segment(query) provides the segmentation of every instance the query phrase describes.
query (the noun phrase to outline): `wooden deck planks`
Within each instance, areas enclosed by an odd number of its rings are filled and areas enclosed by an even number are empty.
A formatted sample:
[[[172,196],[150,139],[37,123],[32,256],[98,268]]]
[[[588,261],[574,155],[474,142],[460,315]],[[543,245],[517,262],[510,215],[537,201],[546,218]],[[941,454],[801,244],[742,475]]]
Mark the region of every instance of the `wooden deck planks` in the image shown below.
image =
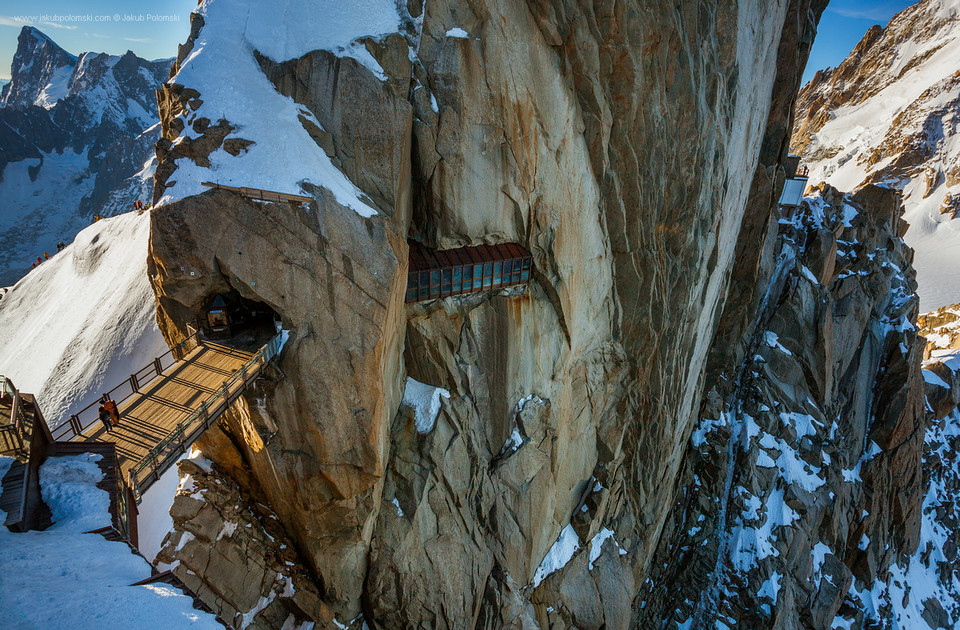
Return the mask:
[[[109,433],[97,422],[84,433],[84,439],[116,443],[118,461],[124,475],[171,432],[179,422],[187,418],[197,409],[255,354],[207,341],[203,343],[186,357],[163,373],[162,377],[153,381],[121,404],[119,410],[121,422]]]

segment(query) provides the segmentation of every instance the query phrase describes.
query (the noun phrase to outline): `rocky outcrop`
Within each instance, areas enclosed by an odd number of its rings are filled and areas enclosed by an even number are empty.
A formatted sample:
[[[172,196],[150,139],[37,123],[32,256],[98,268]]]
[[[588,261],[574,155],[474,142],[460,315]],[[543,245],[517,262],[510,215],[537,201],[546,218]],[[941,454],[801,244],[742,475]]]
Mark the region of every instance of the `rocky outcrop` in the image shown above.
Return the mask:
[[[943,306],[935,311],[922,314],[918,319],[918,325],[927,342],[924,359],[929,359],[934,351],[960,349],[960,305]]]
[[[78,60],[76,56],[69,54],[38,29],[24,25],[18,37],[18,46],[13,58],[11,80],[0,89],[0,107],[21,108],[51,104],[46,93],[53,83],[61,82],[71,74]]]
[[[335,628],[334,617],[322,602],[313,577],[302,568],[302,562],[275,515],[263,504],[250,502],[229,478],[214,472],[209,461],[197,456],[179,463],[181,482],[170,510],[175,529],[165,540],[155,562],[162,569],[170,570],[195,594],[210,605],[218,616],[236,628],[298,628],[309,622],[317,622],[316,628]],[[205,575],[220,576],[215,583],[201,579]]]

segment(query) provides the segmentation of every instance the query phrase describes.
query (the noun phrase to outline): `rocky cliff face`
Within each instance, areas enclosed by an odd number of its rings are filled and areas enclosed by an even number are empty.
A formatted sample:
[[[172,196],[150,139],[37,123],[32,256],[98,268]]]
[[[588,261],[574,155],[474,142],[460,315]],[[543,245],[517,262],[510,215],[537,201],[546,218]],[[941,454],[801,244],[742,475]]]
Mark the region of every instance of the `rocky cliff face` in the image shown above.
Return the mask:
[[[334,622],[383,627],[748,627],[864,627],[891,619],[950,618],[943,593],[904,597],[903,579],[955,552],[926,535],[924,467],[947,479],[927,444],[911,254],[901,239],[899,198],[873,186],[850,198],[827,187],[795,216],[779,218],[775,206],[791,123],[791,104],[823,3],[619,3],[615,6],[491,0],[378,6],[359,19],[347,9],[305,12],[293,1],[280,12],[214,2],[205,4],[160,96],[162,123],[150,266],[162,331],[174,343],[212,294],[227,291],[270,306],[291,334],[276,369],[199,443],[219,474],[240,485],[245,503],[270,506]],[[519,296],[496,293],[403,306],[408,237],[438,248],[517,241],[534,254],[536,278]],[[241,594],[214,570],[192,563],[193,582],[226,597],[242,623],[277,582],[266,578]],[[310,195],[309,204],[262,203],[199,187],[204,179]],[[423,426],[402,394],[419,383],[446,390],[436,416]],[[168,541],[167,557],[187,567],[180,536],[194,527],[187,517]],[[337,24],[346,39],[300,37],[318,19]],[[221,547],[211,534],[191,548],[192,557]],[[953,436],[949,419],[939,423],[939,449]],[[271,38],[279,14],[285,16],[283,44]]]
[[[96,215],[109,216],[130,210],[135,199],[149,200],[153,167],[147,163],[158,136],[155,90],[167,76],[170,60],[146,61],[129,52],[121,56],[93,53],[71,56],[36,28],[23,27],[11,70],[11,80],[0,92],[0,190],[4,203],[0,218],[0,284],[12,284],[30,269],[31,261],[44,251],[55,252],[56,242],[68,241]]]
[[[960,51],[960,4],[955,0],[923,0],[899,13],[886,28],[873,27],[839,67],[819,72],[801,92],[797,102],[797,122],[791,144],[810,168],[810,183],[825,181],[845,191],[871,182],[902,190],[910,229],[905,238],[917,252],[916,264],[923,310],[931,310],[960,300],[960,277],[957,273],[955,212],[960,198],[960,139],[957,133],[957,115],[960,110],[960,80],[955,61]]]
[[[887,189],[868,187],[851,198],[825,186],[792,217],[780,219],[776,268],[764,299],[748,356],[734,373],[734,386],[728,400],[705,400],[704,417],[691,439],[691,453],[685,460],[684,481],[648,582],[644,586],[641,627],[664,617],[683,627],[701,627],[716,619],[737,619],[737,627],[834,627],[838,624],[861,627],[887,619],[871,609],[863,591],[880,592],[876,599],[889,605],[894,595],[883,590],[889,571],[918,549],[922,497],[926,487],[920,469],[925,420],[920,362],[924,345],[916,330],[917,303],[909,250],[901,240],[899,197]]]

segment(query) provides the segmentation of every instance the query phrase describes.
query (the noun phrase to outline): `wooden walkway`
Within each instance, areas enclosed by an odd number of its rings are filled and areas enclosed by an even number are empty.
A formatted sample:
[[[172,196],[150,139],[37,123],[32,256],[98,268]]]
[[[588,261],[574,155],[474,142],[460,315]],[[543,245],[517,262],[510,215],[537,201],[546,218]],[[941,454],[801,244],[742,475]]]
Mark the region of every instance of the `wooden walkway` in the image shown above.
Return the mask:
[[[110,442],[115,444],[122,474],[126,479],[133,467],[193,413],[229,379],[254,357],[255,352],[248,352],[205,340],[180,361],[169,368],[157,379],[122,402],[119,407],[120,424],[108,433],[100,423],[95,423],[83,432],[82,440]],[[140,483],[149,472],[143,470],[136,481]]]

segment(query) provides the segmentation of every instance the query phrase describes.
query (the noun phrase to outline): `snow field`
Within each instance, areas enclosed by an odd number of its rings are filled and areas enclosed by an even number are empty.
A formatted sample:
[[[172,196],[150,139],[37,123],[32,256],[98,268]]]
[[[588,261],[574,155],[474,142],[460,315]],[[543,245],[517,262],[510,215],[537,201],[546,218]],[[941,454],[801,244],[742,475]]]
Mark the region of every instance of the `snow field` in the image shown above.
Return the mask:
[[[115,386],[167,350],[156,323],[155,304],[146,271],[147,243],[149,232],[149,214],[128,213],[92,224],[77,235],[75,242],[23,278],[0,301],[0,373],[10,378],[21,391],[36,395],[48,423],[55,427],[101,393]]]
[[[81,533],[109,523],[109,496],[94,485],[103,477],[96,463],[99,455],[84,454],[70,457],[51,458],[40,468],[43,497],[57,521],[46,531],[13,534],[0,527],[0,627],[86,630],[109,628],[167,629],[172,628],[221,628],[213,616],[193,608],[191,599],[168,585],[128,586],[150,576],[150,566],[121,542],[110,542],[98,535]],[[12,459],[0,456],[0,474],[5,473]]]

